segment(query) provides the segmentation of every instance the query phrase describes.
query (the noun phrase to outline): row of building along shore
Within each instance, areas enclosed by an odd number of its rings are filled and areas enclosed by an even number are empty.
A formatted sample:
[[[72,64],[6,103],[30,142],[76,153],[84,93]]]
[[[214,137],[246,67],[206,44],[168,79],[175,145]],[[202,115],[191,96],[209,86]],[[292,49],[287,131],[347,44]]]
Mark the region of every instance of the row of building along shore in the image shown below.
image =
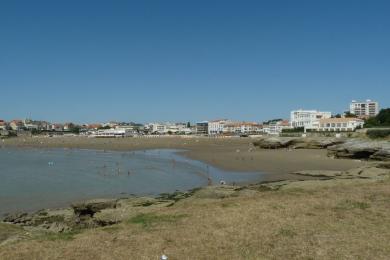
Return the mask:
[[[36,121],[31,119],[6,121],[0,119],[0,135],[6,135],[11,133],[22,134],[28,133],[53,135],[74,134],[84,135],[92,137],[121,137],[141,135],[197,135],[218,136],[222,135],[229,136],[262,135],[260,134],[277,135],[283,132],[290,131],[305,132],[309,131],[320,132],[351,132],[363,127],[365,119],[376,116],[379,112],[379,102],[368,100],[360,102],[354,100],[350,103],[349,110],[342,115],[334,115],[329,111],[307,110],[302,109],[291,111],[289,119],[275,119],[260,123],[256,122],[245,122],[226,119],[213,120],[196,122],[195,124],[187,123],[155,123],[141,124],[120,122],[98,123],[90,124],[56,123],[52,123],[44,121]]]

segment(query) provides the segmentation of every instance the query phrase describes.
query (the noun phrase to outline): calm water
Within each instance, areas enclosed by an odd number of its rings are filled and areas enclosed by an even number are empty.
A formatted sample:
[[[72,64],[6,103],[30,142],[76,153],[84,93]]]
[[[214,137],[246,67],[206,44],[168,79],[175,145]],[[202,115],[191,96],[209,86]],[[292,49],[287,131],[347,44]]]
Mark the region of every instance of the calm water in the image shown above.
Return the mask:
[[[72,202],[85,199],[104,197],[123,197],[131,194],[151,196],[166,192],[172,192],[176,190],[186,190],[197,187],[208,185],[208,176],[215,184],[224,179],[227,183],[251,182],[261,180],[262,173],[250,173],[228,172],[218,169],[198,161],[190,160],[177,154],[175,150],[153,150],[130,152],[122,152],[87,150],[69,149],[8,149],[0,149],[0,214],[22,210],[26,211],[37,210],[42,208],[59,207],[66,206]]]

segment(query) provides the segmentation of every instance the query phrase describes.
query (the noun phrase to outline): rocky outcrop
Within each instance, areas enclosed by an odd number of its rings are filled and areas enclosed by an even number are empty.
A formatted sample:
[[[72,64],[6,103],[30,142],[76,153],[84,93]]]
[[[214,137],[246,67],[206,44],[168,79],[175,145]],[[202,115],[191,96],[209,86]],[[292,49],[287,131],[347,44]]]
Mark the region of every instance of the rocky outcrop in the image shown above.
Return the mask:
[[[323,170],[301,170],[303,171],[298,171],[293,173],[293,174],[298,175],[316,177],[332,178],[334,177],[341,176],[343,172],[341,171]]]
[[[29,213],[23,212],[18,212],[16,213],[8,214],[7,213],[3,219],[3,222],[18,224],[23,224],[28,222],[32,219],[31,218],[28,214]]]
[[[259,139],[252,144],[257,147],[264,149],[279,149],[283,148],[296,149],[327,149],[329,156],[336,158],[365,159],[385,161],[390,161],[390,141],[376,141],[357,139],[329,138],[296,138],[274,137]]]
[[[350,140],[346,142],[341,144],[328,147],[328,155],[337,158],[363,159],[370,159],[375,160],[390,161],[390,142],[386,141],[376,141],[354,140]]]
[[[390,161],[390,149],[381,149],[370,156],[370,159],[384,161]]]
[[[271,138],[266,138],[253,142],[253,145],[264,149],[277,149],[289,147],[293,142],[291,142],[295,139],[291,138],[285,138],[273,137],[269,137]]]
[[[109,209],[116,208],[117,200],[108,199],[94,200],[77,203],[72,205],[71,208],[54,210],[41,210],[34,213],[15,213],[6,215],[3,219],[3,222],[14,224],[27,227],[33,227],[57,233],[69,231],[75,229],[109,225],[110,224],[115,224],[107,220],[106,222],[98,220],[94,218],[95,214],[104,210]]]
[[[282,148],[301,149],[323,149],[333,145],[341,144],[345,142],[345,140],[340,138],[297,138],[275,137],[268,137],[270,138],[265,138],[254,142],[253,145],[263,149],[278,149]]]
[[[112,208],[116,208],[118,200],[110,199],[96,199],[98,200],[93,200],[72,204],[71,206],[73,209],[76,216],[81,217],[93,217],[96,213],[101,211],[102,210]]]
[[[15,224],[20,226],[24,226],[35,227],[46,230],[56,232],[62,232],[66,231],[71,230],[74,222],[74,218],[73,213],[71,209],[64,209],[62,210],[41,210],[35,213],[20,213],[8,214],[3,218],[3,222],[8,223]]]
[[[298,138],[300,139],[296,139],[292,140],[292,144],[290,146],[291,148],[296,149],[324,149],[330,146],[341,144],[345,142],[345,140],[340,138],[315,138],[317,139],[311,138]]]
[[[111,225],[127,220],[129,216],[135,212],[153,209],[159,207],[166,207],[171,206],[179,200],[192,196],[197,189],[186,192],[175,192],[171,194],[162,194],[159,198],[139,197],[134,197],[119,199],[96,199],[72,204],[70,208],[54,210],[42,210],[32,213],[21,212],[19,213],[7,214],[3,219],[4,223],[51,232],[58,233],[88,228],[92,228]]]
[[[294,172],[293,174],[309,176],[316,177],[324,177],[328,179],[365,179],[380,180],[385,178],[383,177],[390,177],[390,165],[384,164],[379,164],[377,165],[370,165],[352,169],[345,171],[328,171],[320,170],[316,171],[311,170]]]

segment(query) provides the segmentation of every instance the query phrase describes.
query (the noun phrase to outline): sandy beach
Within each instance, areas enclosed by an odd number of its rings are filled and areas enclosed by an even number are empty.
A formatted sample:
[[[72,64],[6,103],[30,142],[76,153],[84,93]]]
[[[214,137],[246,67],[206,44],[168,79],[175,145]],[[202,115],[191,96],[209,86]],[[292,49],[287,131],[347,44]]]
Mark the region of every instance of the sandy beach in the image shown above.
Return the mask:
[[[1,144],[2,147],[14,147],[25,148],[29,147],[38,148],[98,149],[103,150],[128,150],[165,149],[180,149],[184,150],[182,154],[192,159],[199,160],[220,168],[227,170],[242,171],[260,171],[268,174],[268,180],[293,179],[299,177],[290,173],[302,170],[346,170],[358,167],[367,163],[355,160],[333,159],[326,155],[326,150],[315,150],[311,149],[289,150],[285,149],[273,150],[265,150],[254,147],[251,143],[256,139],[250,138],[205,138],[199,137],[193,138],[171,137],[127,138],[105,139],[81,137],[23,137],[4,140]]]

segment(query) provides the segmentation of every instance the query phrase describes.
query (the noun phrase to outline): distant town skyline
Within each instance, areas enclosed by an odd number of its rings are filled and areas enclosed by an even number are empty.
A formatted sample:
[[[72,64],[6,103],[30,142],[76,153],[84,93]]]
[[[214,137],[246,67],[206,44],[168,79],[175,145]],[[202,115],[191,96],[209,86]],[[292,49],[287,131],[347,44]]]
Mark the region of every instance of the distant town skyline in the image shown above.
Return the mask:
[[[95,1],[7,1],[0,4],[0,119],[7,120],[29,118],[59,122],[92,123],[112,120],[141,122],[192,122],[222,118],[259,122],[274,118],[289,118],[290,111],[302,108],[341,113],[348,110],[350,101],[371,99],[379,102],[381,108],[390,107],[390,2],[386,1],[192,1],[117,2]]]
[[[43,119],[43,118],[25,117],[21,117],[9,119],[0,116],[0,120],[10,121],[15,120],[23,120],[27,119],[32,120],[44,121],[60,123],[72,123],[83,124],[106,123],[111,122],[136,123],[140,123],[144,124],[149,123],[195,123],[199,122],[206,121],[232,120],[236,122],[264,122],[276,119],[282,119],[280,120],[291,118],[291,113],[297,110],[291,110],[288,117],[284,116],[276,116],[269,118],[258,120],[231,118],[216,117],[214,118],[205,118],[201,120],[158,120],[146,121],[124,120],[116,120],[112,119],[91,121],[82,121],[68,120],[64,121]],[[349,113],[356,114],[356,111],[354,110],[354,106],[362,104],[376,104],[375,109],[373,108],[367,109],[367,116],[369,111],[371,116],[375,116],[383,107],[380,107],[378,102],[375,100],[367,99],[361,100],[352,100],[349,104],[349,109],[341,111],[331,111],[331,109],[328,109],[329,116],[332,115],[342,115],[349,112]],[[361,116],[359,107],[358,116]],[[308,109],[313,111],[318,109]],[[303,110],[300,107],[298,110]]]

